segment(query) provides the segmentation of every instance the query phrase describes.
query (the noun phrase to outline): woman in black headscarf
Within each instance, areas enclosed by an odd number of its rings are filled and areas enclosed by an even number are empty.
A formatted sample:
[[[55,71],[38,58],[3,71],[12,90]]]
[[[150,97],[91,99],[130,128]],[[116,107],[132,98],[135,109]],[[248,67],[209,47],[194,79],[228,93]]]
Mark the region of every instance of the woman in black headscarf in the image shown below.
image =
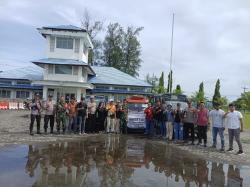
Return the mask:
[[[105,122],[107,115],[107,111],[105,105],[105,103],[104,102],[100,102],[96,111],[96,132],[104,131],[105,129]]]

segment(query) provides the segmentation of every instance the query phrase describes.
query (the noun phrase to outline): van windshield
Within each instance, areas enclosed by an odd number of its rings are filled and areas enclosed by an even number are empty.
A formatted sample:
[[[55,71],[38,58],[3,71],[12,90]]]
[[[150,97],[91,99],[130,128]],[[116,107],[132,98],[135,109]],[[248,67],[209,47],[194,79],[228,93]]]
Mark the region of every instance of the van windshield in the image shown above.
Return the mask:
[[[147,104],[135,103],[129,103],[128,106],[128,110],[131,111],[138,111],[136,112],[144,111],[144,110],[147,106]]]

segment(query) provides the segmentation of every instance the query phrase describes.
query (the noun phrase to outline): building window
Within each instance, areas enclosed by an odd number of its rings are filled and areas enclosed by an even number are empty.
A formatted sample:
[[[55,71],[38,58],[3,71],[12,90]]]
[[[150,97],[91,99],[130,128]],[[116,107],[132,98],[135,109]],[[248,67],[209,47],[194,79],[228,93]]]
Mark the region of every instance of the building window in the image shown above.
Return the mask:
[[[145,91],[144,87],[130,87],[130,91]]]
[[[54,73],[53,69],[53,65],[51,64],[49,64],[48,67],[48,74],[53,74]]]
[[[79,53],[80,43],[80,39],[75,39],[75,47],[74,51],[75,53]]]
[[[88,51],[88,48],[84,42],[83,51],[83,53],[86,55]]]
[[[29,85],[32,84],[28,81],[17,81],[16,84],[19,85]]]
[[[127,91],[127,87],[113,87],[114,90]]]
[[[78,66],[73,66],[73,75],[78,75]]]
[[[55,74],[67,74],[72,75],[72,66],[66,65],[55,65]]]
[[[54,52],[55,44],[55,37],[54,36],[50,36],[50,52]]]
[[[82,77],[84,77],[84,79],[87,73],[86,68],[85,70],[84,66],[82,66]]]
[[[26,91],[16,91],[16,98],[26,99],[29,98],[30,94],[30,92]]]
[[[151,91],[152,93],[152,89],[150,88],[146,88],[145,91],[146,92],[150,93]]]
[[[0,98],[10,98],[11,92],[10,90],[0,90]]]
[[[111,89],[107,86],[96,86],[95,89],[102,90],[108,90]]]
[[[0,85],[11,85],[13,83],[10,81],[4,80],[0,80]]]
[[[120,101],[124,101],[122,100],[126,99],[126,95],[117,95],[117,100]]]
[[[74,39],[70,38],[57,37],[56,40],[56,46],[57,48],[68,49],[73,49],[73,40]]]

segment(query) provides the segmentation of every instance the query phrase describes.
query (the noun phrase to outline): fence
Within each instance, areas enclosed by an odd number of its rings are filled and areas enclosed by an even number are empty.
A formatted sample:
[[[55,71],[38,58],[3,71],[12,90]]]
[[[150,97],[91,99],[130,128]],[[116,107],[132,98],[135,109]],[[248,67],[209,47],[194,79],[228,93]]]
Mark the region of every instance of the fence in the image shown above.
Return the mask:
[[[17,110],[21,109],[21,110],[25,109],[24,104],[23,102],[18,102],[12,101],[14,102],[4,101],[0,101],[0,110],[10,110],[8,109],[13,110]]]

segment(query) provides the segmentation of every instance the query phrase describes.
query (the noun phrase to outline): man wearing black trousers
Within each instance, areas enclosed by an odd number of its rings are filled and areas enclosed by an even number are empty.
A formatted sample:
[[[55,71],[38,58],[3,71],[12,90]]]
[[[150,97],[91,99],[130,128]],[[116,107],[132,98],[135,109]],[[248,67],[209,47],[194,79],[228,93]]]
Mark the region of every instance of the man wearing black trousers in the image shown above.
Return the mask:
[[[184,115],[183,119],[184,125],[184,140],[187,144],[189,140],[189,132],[191,132],[191,139],[192,143],[190,144],[194,145],[194,124],[196,120],[196,112],[195,108],[192,107],[192,102],[190,101],[188,101],[188,106],[184,111]]]
[[[45,134],[47,133],[48,123],[49,121],[50,123],[50,133],[53,134],[54,120],[54,106],[52,101],[52,97],[53,96],[49,95],[48,99],[45,104],[44,108],[45,108],[44,126],[44,130]]]
[[[38,93],[37,95],[36,93],[34,100],[33,98],[32,103],[30,103],[31,113],[30,131],[30,135],[34,135],[33,130],[33,126],[36,119],[37,125],[37,134],[42,134],[40,133],[40,129],[41,113],[41,103],[39,97]]]

